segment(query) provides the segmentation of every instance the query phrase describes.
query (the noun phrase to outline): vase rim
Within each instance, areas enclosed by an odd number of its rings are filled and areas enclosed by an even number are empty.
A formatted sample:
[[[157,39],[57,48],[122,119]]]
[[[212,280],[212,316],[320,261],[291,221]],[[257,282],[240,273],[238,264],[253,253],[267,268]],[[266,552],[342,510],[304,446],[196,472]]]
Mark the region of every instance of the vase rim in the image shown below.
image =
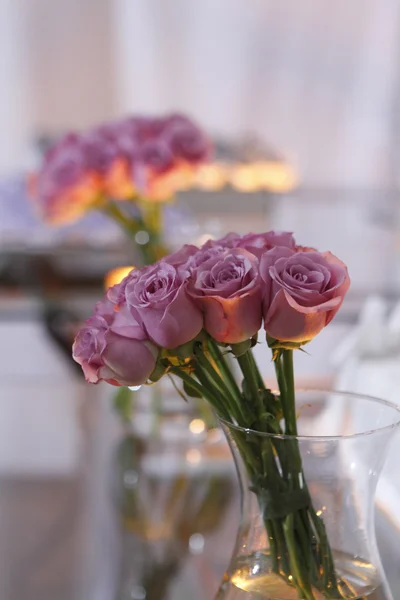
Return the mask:
[[[369,395],[343,391],[310,387],[312,388],[296,388],[296,392],[328,393],[331,395],[352,398],[356,398],[386,407],[398,415],[392,423],[376,427],[372,429],[368,428],[364,431],[340,435],[296,435],[268,433],[249,428],[243,427],[219,417],[219,421],[229,428],[263,437],[277,439],[290,439],[314,441],[328,441],[351,440],[356,438],[360,438],[380,432],[392,430],[400,425],[400,405],[394,404],[386,400]],[[279,392],[272,390],[276,395]]]

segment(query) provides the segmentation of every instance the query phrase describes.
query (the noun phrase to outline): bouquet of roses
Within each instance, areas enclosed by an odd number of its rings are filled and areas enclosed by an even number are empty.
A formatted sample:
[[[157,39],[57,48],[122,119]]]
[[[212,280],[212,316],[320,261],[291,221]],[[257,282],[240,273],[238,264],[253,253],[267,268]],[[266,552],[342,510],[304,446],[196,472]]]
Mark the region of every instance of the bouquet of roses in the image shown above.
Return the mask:
[[[48,223],[61,224],[73,221],[92,210],[100,210],[118,222],[134,240],[139,232],[145,231],[137,240],[145,265],[166,254],[162,234],[162,205],[182,189],[187,189],[191,184],[199,168],[211,157],[211,143],[201,129],[185,116],[175,114],[160,118],[130,117],[116,122],[103,125],[81,133],[72,133],[65,136],[47,152],[42,167],[30,180],[30,191],[41,215]]]
[[[346,266],[330,252],[321,253],[312,248],[297,246],[291,233],[271,231],[263,234],[249,234],[242,237],[232,233],[217,241],[210,241],[200,248],[188,245],[154,264],[132,272],[119,284],[109,289],[105,298],[96,305],[94,314],[78,334],[73,347],[74,358],[82,367],[87,380],[93,384],[103,380],[118,386],[135,386],[154,383],[165,375],[182,381],[184,395],[206,398],[223,421],[245,429],[272,434],[293,436],[293,444],[281,450],[270,438],[260,438],[259,445],[246,443],[246,438],[233,428],[233,435],[251,480],[251,489],[257,496],[270,542],[275,572],[296,588],[301,598],[314,599],[312,589],[318,589],[331,598],[340,598],[332,556],[323,521],[313,508],[303,471],[300,453],[295,440],[297,433],[293,363],[293,350],[298,349],[315,337],[334,317],[342,303],[350,282]],[[263,323],[274,362],[279,386],[279,395],[266,388],[252,351]],[[232,356],[242,374],[241,383],[237,383],[232,366]],[[304,548],[311,553],[312,568],[307,568],[303,559]]]

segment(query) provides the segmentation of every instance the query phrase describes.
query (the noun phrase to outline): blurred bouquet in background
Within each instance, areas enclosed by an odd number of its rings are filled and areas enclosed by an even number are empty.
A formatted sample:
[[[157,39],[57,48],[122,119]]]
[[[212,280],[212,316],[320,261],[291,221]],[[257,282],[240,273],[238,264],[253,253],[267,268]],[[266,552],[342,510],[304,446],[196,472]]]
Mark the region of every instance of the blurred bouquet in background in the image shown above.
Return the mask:
[[[41,216],[46,222],[57,225],[73,222],[92,210],[100,211],[118,223],[133,242],[139,251],[142,264],[149,264],[167,254],[168,250],[165,246],[163,222],[163,206],[174,198],[177,192],[191,187],[199,170],[211,158],[212,144],[204,132],[187,117],[174,114],[158,118],[130,117],[80,133],[70,133],[49,149],[44,158],[42,166],[29,180],[29,191]]]

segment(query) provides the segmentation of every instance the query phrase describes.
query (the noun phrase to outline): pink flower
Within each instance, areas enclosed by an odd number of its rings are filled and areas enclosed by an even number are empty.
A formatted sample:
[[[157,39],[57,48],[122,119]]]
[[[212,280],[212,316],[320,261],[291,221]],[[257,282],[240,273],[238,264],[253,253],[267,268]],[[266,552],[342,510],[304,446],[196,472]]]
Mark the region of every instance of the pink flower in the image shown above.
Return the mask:
[[[262,303],[260,282],[258,270],[258,260],[253,254],[241,249],[234,249],[224,251],[204,262],[193,272],[193,279],[189,284],[189,291],[204,313],[206,331],[219,342],[230,343],[239,343],[255,335],[261,326],[262,312]]]
[[[134,268],[121,282],[109,288],[106,293],[107,299],[117,308],[125,303],[125,291],[128,281],[132,281],[135,277],[138,278],[140,271]]]
[[[73,347],[73,359],[81,365],[87,381],[91,383],[97,383],[102,380],[117,386],[134,386],[143,384],[148,380],[155,367],[158,354],[158,349],[150,342],[142,329],[129,313],[121,314],[115,312],[112,303],[106,299],[96,304],[95,314],[89,319],[76,337]]]
[[[132,129],[135,129],[135,136],[139,145],[149,140],[154,140],[160,137],[162,133],[165,128],[166,119],[157,117],[145,117],[131,117],[130,121],[132,125]]]
[[[152,341],[163,348],[175,348],[190,341],[198,335],[203,325],[203,320],[201,312],[187,293],[186,277],[176,267],[164,261],[155,264],[128,275],[125,287],[125,303],[131,313],[143,327]]]
[[[304,246],[300,245],[296,245],[293,249],[297,252],[302,252],[306,253],[313,252],[318,252],[318,250],[313,247]]]
[[[211,144],[209,140],[205,135],[202,130],[198,128],[195,124],[188,119],[175,114],[166,123],[164,134],[164,138],[171,152],[175,159],[184,161],[190,164],[199,164],[209,160],[211,153]]]
[[[66,136],[47,153],[42,168],[34,177],[31,191],[42,217],[47,221],[54,223],[63,223],[75,220],[95,204],[98,199],[101,186],[101,181],[97,173],[88,165],[87,157],[79,136],[72,134]]]
[[[164,200],[170,198],[176,191],[176,183],[174,173],[174,158],[167,144],[159,139],[149,140],[141,145],[137,158],[132,171],[136,188],[141,192],[141,194],[155,200]]]
[[[238,233],[230,232],[222,238],[215,240],[209,239],[202,247],[202,249],[206,249],[216,247],[220,248],[229,249],[237,247],[238,243],[241,238]]]
[[[311,340],[332,320],[339,309],[350,284],[347,268],[339,259],[329,252],[296,252],[291,248],[277,247],[262,254],[260,265],[260,274],[264,284],[264,299],[263,304],[264,326],[269,336],[281,341],[302,343]]]
[[[267,250],[279,246],[290,248],[294,248],[295,242],[292,232],[269,231],[269,232],[257,234],[250,233],[234,241],[236,247],[243,248],[254,254],[259,258]]]
[[[110,125],[104,125],[84,133],[80,137],[80,143],[84,157],[85,162],[88,168],[100,174],[106,173],[119,155],[119,148],[115,136],[113,127]]]
[[[199,252],[199,248],[193,245],[185,244],[181,249],[164,257],[163,260],[169,264],[170,264],[177,268],[183,266],[185,266],[188,262],[193,257]]]
[[[168,147],[168,145],[158,140],[149,140],[142,145],[139,152],[139,162],[149,169],[152,174],[162,174],[171,169],[174,163],[173,155]]]
[[[265,251],[277,246],[281,246],[291,248],[295,247],[295,242],[292,232],[269,231],[265,233],[250,233],[243,236],[233,232],[226,234],[223,238],[216,240],[210,240],[202,247],[205,248],[215,247],[234,248],[242,248],[254,254],[259,258]]]

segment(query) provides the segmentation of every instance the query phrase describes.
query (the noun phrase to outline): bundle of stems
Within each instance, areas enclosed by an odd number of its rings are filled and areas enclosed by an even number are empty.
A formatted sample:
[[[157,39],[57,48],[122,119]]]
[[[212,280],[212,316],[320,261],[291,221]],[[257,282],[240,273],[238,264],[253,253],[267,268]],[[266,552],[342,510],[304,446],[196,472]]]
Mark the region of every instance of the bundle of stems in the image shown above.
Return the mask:
[[[252,351],[253,340],[241,344],[220,347],[211,337],[206,335],[194,343],[190,358],[181,359],[177,356],[166,356],[164,360],[169,373],[182,379],[185,393],[194,396],[201,396],[211,404],[221,420],[231,426],[231,433],[245,464],[251,483],[251,492],[256,494],[269,540],[269,550],[274,571],[298,591],[299,597],[308,600],[315,600],[314,590],[318,590],[328,598],[342,598],[324,522],[313,507],[302,466],[302,461],[297,439],[297,422],[295,406],[295,393],[292,349],[285,348],[273,349],[273,356],[280,394],[274,394],[265,386]],[[237,383],[228,353],[234,356],[242,375],[241,386]],[[247,434],[246,429],[269,435],[255,435],[250,444],[246,439]]]

